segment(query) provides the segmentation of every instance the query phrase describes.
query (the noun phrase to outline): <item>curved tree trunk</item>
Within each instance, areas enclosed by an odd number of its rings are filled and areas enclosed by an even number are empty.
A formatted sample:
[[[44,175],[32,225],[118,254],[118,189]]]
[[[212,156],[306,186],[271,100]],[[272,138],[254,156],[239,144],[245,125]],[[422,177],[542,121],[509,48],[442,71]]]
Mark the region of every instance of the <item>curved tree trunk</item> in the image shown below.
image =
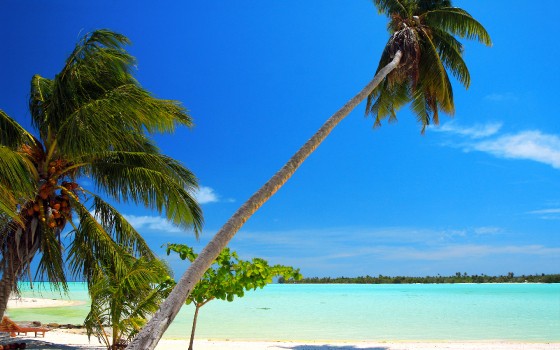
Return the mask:
[[[202,251],[181,278],[168,297],[161,305],[159,310],[140,332],[136,336],[126,350],[153,350],[181,308],[190,292],[216,258],[246,221],[290,178],[304,161],[326,138],[336,125],[350,113],[358,104],[362,102],[387,75],[399,65],[402,54],[400,49],[395,55],[392,61],[380,70],[370,82],[355,96],[325,122],[321,128],[307,141],[277,173],[242,205],[217,233]]]
[[[3,317],[6,310],[10,295],[12,291],[14,283],[14,275],[12,269],[8,268],[3,273],[2,277],[0,281],[0,318]]]

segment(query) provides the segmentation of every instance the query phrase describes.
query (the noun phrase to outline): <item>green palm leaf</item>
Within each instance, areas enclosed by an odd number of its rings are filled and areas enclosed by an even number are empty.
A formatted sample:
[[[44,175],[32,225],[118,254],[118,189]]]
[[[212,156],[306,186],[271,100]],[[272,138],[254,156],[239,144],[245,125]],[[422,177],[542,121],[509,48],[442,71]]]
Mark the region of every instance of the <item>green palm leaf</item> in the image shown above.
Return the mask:
[[[114,151],[90,155],[86,156],[91,159],[90,163],[84,167],[84,174],[90,176],[97,187],[105,192],[116,200],[129,201],[142,204],[159,212],[165,212],[167,218],[176,225],[187,229],[192,227],[198,236],[203,223],[201,210],[193,196],[194,192],[197,188],[196,179],[192,173],[171,158],[162,155],[139,152],[118,152]]]
[[[21,224],[22,223],[17,205],[33,197],[37,190],[37,181],[38,177],[37,172],[33,165],[27,157],[4,146],[0,146],[0,212],[7,215],[14,220]]]
[[[116,243],[121,246],[130,248],[134,252],[138,252],[139,256],[145,257],[151,259],[155,259],[155,256],[143,238],[125,218],[113,207],[106,202],[100,197],[91,193],[89,194],[93,199],[93,214],[105,231],[111,235]]]
[[[67,235],[71,237],[71,242],[68,248],[68,264],[73,276],[84,278],[91,285],[101,277],[103,272],[102,267],[102,262],[108,258],[114,262],[115,269],[122,270],[125,266],[121,256],[126,252],[126,248],[119,245],[114,241],[111,235],[88,209],[81,203],[75,199],[71,199],[72,205],[78,215],[79,223],[78,227],[74,225],[74,229]]]
[[[148,260],[143,258],[138,259],[126,254],[122,256],[126,267],[118,273],[111,261],[105,261],[102,265],[103,277],[90,288],[92,303],[89,313],[85,321],[88,337],[94,334],[101,338],[108,346],[115,343],[119,338],[130,339],[145,324],[147,317],[156,311],[166,294],[159,284],[170,272],[167,266],[157,259]],[[111,325],[111,340],[102,328],[104,324]]]
[[[409,11],[408,5],[406,6],[408,1],[404,0],[372,0],[378,10],[378,14],[385,14],[387,15],[398,14],[404,17],[408,15]]]
[[[66,293],[68,290],[68,286],[66,281],[64,261],[62,254],[60,236],[60,230],[47,227],[44,223],[40,223],[41,227],[41,244],[40,248],[41,256],[37,269],[36,276],[39,280],[53,282],[52,286],[56,289],[61,289]]]
[[[395,119],[397,108],[405,104],[402,99],[406,94],[398,94],[394,91],[389,91],[395,82],[408,81],[409,92],[408,97],[412,108],[422,126],[422,133],[431,122],[438,124],[440,110],[451,116],[454,112],[453,93],[447,70],[462,84],[467,88],[470,84],[470,74],[462,56],[464,47],[454,36],[477,40],[487,45],[491,44],[490,36],[481,24],[466,11],[452,6],[450,0],[420,0],[382,1],[373,0],[379,11],[391,17],[389,28],[392,35],[386,46],[378,67],[378,71],[387,64],[388,60],[398,51],[402,52],[403,58],[398,68],[387,76],[387,84],[383,83],[369,96],[366,111],[375,117],[375,126],[378,126],[383,118]],[[391,104],[390,100],[398,97],[398,103]]]
[[[477,40],[482,43],[489,46],[493,44],[492,43],[490,36],[484,27],[477,21],[465,10],[455,7],[447,7],[429,11],[419,16],[426,21],[426,23],[429,27],[433,27],[448,32],[453,35],[468,39]]]
[[[3,146],[10,147],[14,149],[25,143],[34,143],[34,137],[29,133],[14,120],[7,115],[4,111],[0,109],[0,145]]]
[[[53,87],[54,82],[52,80],[44,78],[38,75],[34,75],[31,81],[31,88],[29,102],[30,111],[33,124],[39,131],[40,135],[43,140],[47,141],[49,137],[49,118],[48,118],[50,106],[52,105]]]

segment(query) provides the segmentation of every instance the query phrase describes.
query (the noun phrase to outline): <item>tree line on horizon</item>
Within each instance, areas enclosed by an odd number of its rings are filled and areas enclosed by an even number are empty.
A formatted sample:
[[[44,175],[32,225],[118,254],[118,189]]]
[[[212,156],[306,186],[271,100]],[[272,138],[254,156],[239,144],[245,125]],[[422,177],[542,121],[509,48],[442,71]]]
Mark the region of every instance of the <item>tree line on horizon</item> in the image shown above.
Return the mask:
[[[278,283],[283,284],[442,284],[465,283],[560,283],[560,274],[545,274],[525,275],[515,276],[513,272],[509,272],[507,275],[491,276],[483,274],[477,275],[470,275],[458,272],[455,275],[445,276],[438,275],[434,276],[415,277],[411,276],[389,276],[379,275],[375,277],[369,275],[354,277],[309,277],[298,280],[286,280],[282,278],[278,278]]]

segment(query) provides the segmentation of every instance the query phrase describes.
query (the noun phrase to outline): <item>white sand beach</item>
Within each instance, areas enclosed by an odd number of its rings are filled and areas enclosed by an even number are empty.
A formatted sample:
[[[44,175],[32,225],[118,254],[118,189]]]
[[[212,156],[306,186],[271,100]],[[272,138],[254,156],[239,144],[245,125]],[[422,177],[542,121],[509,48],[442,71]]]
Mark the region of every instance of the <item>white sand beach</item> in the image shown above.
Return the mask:
[[[283,350],[287,349],[296,350],[415,350],[443,349],[452,350],[560,350],[560,343],[541,343],[500,341],[484,342],[475,341],[471,342],[437,341],[415,342],[405,341],[399,342],[391,341],[387,342],[377,341],[255,341],[244,341],[212,340],[199,339],[195,341],[195,350]],[[25,342],[28,349],[60,349],[67,350],[90,349],[100,350],[105,348],[96,338],[88,339],[84,329],[52,329],[43,337],[34,337],[31,332],[27,336],[19,335],[15,338],[10,338],[4,333],[0,333],[0,345]],[[14,298],[9,300],[9,308],[25,308],[56,307],[78,305],[84,303],[79,301],[35,298]],[[177,350],[185,350],[188,346],[188,339],[162,339],[156,349]]]
[[[359,349],[368,350],[428,350],[435,349],[458,350],[560,350],[560,343],[536,343],[514,342],[385,342],[324,342],[320,341],[314,342],[307,341],[303,342],[271,341],[241,341],[195,340],[194,349],[199,350],[284,350],[288,349],[295,350],[355,350]],[[8,340],[0,340],[0,342],[26,342],[29,349],[62,349],[67,350],[90,349],[100,350],[105,348],[93,337],[90,342],[83,331],[73,330],[52,330],[43,338],[26,337],[22,336]],[[162,339],[156,349],[163,350],[185,350],[188,346],[188,339]]]
[[[58,299],[36,298],[27,298],[11,297],[8,302],[8,309],[33,308],[58,307],[71,306],[82,305],[86,303],[82,301],[68,300]]]

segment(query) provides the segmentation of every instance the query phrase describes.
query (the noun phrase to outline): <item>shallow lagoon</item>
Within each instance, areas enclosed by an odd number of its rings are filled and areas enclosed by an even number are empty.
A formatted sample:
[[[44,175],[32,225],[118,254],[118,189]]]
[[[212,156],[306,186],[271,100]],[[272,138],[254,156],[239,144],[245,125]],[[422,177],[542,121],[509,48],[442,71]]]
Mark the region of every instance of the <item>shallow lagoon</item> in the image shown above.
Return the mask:
[[[545,342],[560,341],[560,284],[466,284],[364,285],[347,284],[343,285],[285,285],[273,284],[261,290],[247,292],[245,296],[230,303],[222,301],[212,301],[201,309],[197,329],[197,337],[213,339],[308,340],[501,340]],[[9,315],[17,320],[39,320],[43,322],[82,323],[90,307],[86,305],[60,308],[22,309],[9,310]],[[189,336],[193,311],[193,306],[184,306],[166,334],[166,338],[185,338]],[[49,291],[48,286],[31,292],[24,284],[22,288],[24,297],[62,298],[58,293]],[[88,301],[87,290],[84,283],[71,283],[69,299]]]

